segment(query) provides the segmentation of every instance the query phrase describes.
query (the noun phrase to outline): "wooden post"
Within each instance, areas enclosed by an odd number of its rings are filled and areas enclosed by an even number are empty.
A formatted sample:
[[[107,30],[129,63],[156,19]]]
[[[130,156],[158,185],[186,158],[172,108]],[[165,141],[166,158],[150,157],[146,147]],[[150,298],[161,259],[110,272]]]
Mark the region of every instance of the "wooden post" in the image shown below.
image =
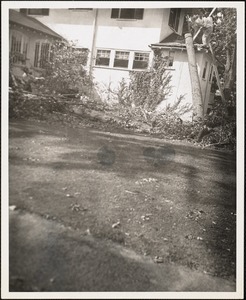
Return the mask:
[[[202,95],[199,77],[196,62],[195,52],[194,48],[192,35],[191,33],[187,33],[186,35],[185,33],[185,39],[187,51],[188,59],[189,71],[191,80],[192,92],[192,100],[196,115],[197,118],[203,118],[204,114],[203,108]]]

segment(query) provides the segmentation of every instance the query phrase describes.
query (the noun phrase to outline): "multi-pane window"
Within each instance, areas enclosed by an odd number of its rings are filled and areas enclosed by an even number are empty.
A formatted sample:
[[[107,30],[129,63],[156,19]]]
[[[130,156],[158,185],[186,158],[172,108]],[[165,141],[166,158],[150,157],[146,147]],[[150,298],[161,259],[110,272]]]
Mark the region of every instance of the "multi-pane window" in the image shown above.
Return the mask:
[[[110,58],[110,52],[112,51],[108,50],[97,50],[96,63],[96,65],[103,66],[109,66]]]
[[[144,9],[112,9],[111,14],[111,18],[118,19],[143,19],[143,17]]]
[[[168,25],[177,32],[178,31],[180,16],[181,12],[181,8],[171,8],[170,11],[169,21]]]
[[[143,53],[135,52],[134,54],[133,69],[146,69],[148,68],[149,58],[149,53]]]
[[[95,62],[95,66],[101,67],[118,68],[126,69],[131,70],[144,70],[148,69],[150,53],[149,52],[135,51],[127,51],[110,49],[97,49],[96,57]]]
[[[49,61],[50,57],[50,43],[46,42],[45,42],[40,41],[36,42],[35,46],[34,63],[34,67],[43,68],[45,68],[47,62]]]
[[[21,33],[16,31],[12,31],[11,34],[11,41],[10,52],[11,62],[19,64],[19,63],[24,64],[26,64],[27,53],[28,45],[28,38]]]
[[[205,79],[206,77],[207,69],[208,63],[206,60],[204,67],[202,77],[202,79]]]
[[[128,68],[129,56],[130,53],[128,52],[120,51],[116,51],[115,56],[114,63],[114,67],[127,68]]]
[[[20,12],[27,15],[41,15],[48,16],[49,14],[49,9],[20,9]]]

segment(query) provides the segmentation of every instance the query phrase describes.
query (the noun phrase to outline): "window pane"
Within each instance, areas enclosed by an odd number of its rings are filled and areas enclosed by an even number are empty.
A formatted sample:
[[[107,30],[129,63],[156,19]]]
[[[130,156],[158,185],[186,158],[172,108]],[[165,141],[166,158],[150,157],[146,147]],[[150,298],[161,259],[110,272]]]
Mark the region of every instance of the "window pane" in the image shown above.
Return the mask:
[[[205,79],[206,75],[207,67],[208,63],[206,60],[205,65],[203,71],[203,73],[202,78]]]
[[[109,66],[110,58],[110,52],[112,51],[108,50],[97,50],[96,62],[95,63],[96,65]]]
[[[120,18],[127,19],[134,19],[135,17],[135,9],[121,9],[120,12]]]
[[[128,68],[129,54],[129,52],[117,51],[116,52],[114,63],[114,67]]]
[[[34,63],[34,67],[38,67],[39,65],[38,61],[39,63],[39,52],[40,44],[38,41],[35,46],[35,50]]]
[[[143,17],[144,9],[136,9],[135,12],[135,18],[138,19],[143,19]]]
[[[112,9],[111,14],[111,18],[129,19],[143,19],[143,17],[144,9]]]
[[[119,9],[112,9],[111,14],[111,18],[118,18],[119,16]]]
[[[168,23],[170,27],[172,27],[176,32],[178,29],[180,16],[181,10],[180,8],[171,8],[170,13],[169,19],[169,23]]]
[[[146,69],[148,68],[149,54],[150,53],[139,53],[135,52],[134,54],[133,69]]]
[[[28,14],[31,15],[49,15],[49,9],[28,9]]]

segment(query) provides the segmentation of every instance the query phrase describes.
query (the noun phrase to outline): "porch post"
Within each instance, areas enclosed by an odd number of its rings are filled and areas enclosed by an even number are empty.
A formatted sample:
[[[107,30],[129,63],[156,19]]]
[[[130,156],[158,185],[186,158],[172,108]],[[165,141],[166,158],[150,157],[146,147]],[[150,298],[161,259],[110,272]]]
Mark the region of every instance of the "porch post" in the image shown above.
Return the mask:
[[[196,113],[196,117],[199,118],[203,118],[204,113],[203,110],[203,105],[201,87],[196,63],[195,50],[194,50],[192,34],[191,33],[187,33],[186,35],[185,33],[185,39],[187,51],[188,59],[189,71],[191,80],[192,92],[192,100],[194,108],[194,112]]]

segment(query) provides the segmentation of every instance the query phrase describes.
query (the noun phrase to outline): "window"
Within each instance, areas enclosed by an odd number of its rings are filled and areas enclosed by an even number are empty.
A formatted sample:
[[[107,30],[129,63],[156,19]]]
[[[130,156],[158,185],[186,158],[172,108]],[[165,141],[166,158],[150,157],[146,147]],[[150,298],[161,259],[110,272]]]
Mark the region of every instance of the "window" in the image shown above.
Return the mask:
[[[133,69],[147,69],[148,67],[149,57],[149,53],[143,53],[135,52],[134,54]]]
[[[108,50],[97,50],[96,63],[96,65],[103,66],[109,66],[110,58],[110,52],[112,51]]]
[[[173,65],[174,60],[174,56],[175,52],[173,51],[169,51],[169,53],[167,65],[168,67],[172,67]]]
[[[127,70],[139,70],[139,71],[148,69],[149,64],[150,54],[149,52],[136,51],[130,50],[132,51],[109,49],[97,49],[96,57],[95,62],[95,66],[99,67],[114,68],[119,68]]]
[[[34,67],[41,68],[45,68],[46,63],[49,61],[50,57],[50,43],[46,42],[38,41],[37,43],[36,41],[35,48],[34,63]]]
[[[112,9],[111,14],[111,18],[116,19],[143,19],[143,17],[144,9]]]
[[[128,68],[129,56],[129,52],[117,51],[116,50],[114,62],[114,67],[127,68]]]
[[[12,63],[21,64],[25,65],[26,63],[27,56],[28,42],[28,38],[20,32],[16,31],[12,31],[11,34],[10,40],[11,42],[10,51],[10,55]]]
[[[76,11],[89,11],[94,9],[91,8],[69,8],[69,10]]]
[[[210,73],[209,77],[209,81],[211,84],[213,77],[213,65],[211,65]]]
[[[206,60],[205,65],[203,70],[202,79],[205,79],[206,77],[206,75],[208,63]]]
[[[179,23],[180,18],[181,8],[171,8],[170,11],[169,21],[168,25],[177,32],[178,31]]]
[[[49,9],[20,9],[20,12],[25,14],[28,15],[39,15],[48,16],[49,14]]]

